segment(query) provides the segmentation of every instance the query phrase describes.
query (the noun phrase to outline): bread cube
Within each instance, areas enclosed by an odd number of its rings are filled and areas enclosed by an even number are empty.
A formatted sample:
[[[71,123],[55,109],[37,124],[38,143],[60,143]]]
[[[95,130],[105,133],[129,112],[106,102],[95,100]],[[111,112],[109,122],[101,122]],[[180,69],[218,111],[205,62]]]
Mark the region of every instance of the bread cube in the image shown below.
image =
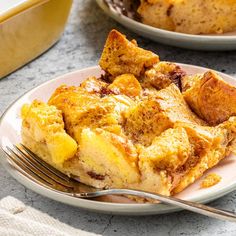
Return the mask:
[[[115,77],[124,74],[132,74],[138,78],[145,72],[146,68],[150,67],[159,61],[159,57],[150,51],[142,49],[137,46],[136,42],[132,41],[128,41],[124,35],[113,29],[109,34],[107,39],[100,59],[99,64],[104,71],[109,75],[111,80],[114,80]]]
[[[56,165],[61,164],[74,156],[77,150],[77,145],[76,141],[65,132],[64,128],[64,124],[62,116],[61,111],[57,110],[55,106],[50,106],[42,102],[36,100],[30,105],[24,105],[22,109],[22,131],[23,143],[25,138],[26,140],[28,135],[30,139],[31,139],[38,143],[44,144],[48,150],[50,156],[52,160]],[[31,146],[30,141],[27,146]],[[37,149],[33,151],[37,153]]]
[[[208,71],[195,81],[190,88],[186,90],[183,94],[184,98],[193,111],[200,117],[205,120],[208,124],[212,125],[216,125],[224,121],[228,120],[230,116],[236,115],[236,88],[226,82],[219,76],[213,71]]]

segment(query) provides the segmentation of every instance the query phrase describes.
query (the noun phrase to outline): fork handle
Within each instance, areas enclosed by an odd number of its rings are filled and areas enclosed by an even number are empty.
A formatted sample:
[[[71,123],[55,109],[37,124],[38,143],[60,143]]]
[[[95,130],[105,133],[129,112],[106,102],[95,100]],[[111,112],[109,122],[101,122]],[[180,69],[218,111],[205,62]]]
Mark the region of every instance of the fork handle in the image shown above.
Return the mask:
[[[107,195],[131,195],[141,197],[148,198],[160,201],[164,203],[179,207],[184,209],[187,210],[211,217],[223,220],[227,220],[229,221],[236,222],[236,214],[232,212],[215,208],[199,203],[180,199],[170,196],[166,196],[159,194],[144,191],[125,189],[106,189],[108,190],[103,190],[95,192],[74,194],[72,195],[76,197],[90,198],[102,196]]]

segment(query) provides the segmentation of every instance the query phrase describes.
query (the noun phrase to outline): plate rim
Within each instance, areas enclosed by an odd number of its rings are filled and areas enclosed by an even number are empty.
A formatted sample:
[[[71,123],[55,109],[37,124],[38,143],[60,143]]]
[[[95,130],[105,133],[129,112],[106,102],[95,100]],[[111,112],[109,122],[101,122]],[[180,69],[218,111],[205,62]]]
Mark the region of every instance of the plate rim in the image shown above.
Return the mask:
[[[0,161],[9,174],[15,179],[23,185],[30,189],[39,194],[60,202],[71,205],[91,211],[103,213],[108,213],[124,215],[154,215],[178,211],[182,210],[181,208],[164,204],[140,203],[134,203],[130,204],[124,203],[119,203],[103,202],[86,199],[79,198],[74,201],[73,202],[74,198],[43,187],[23,175],[15,169],[8,164],[6,160],[5,153],[1,149],[3,149],[2,143],[0,138]],[[94,66],[81,69],[75,70],[71,72],[58,76],[52,79],[42,83],[24,93],[12,102],[6,109],[2,114],[0,118],[0,131],[5,117],[11,109],[19,100],[32,93],[41,87],[66,77],[89,70],[94,71],[100,70],[102,72],[101,68],[98,66]],[[223,188],[219,189],[214,189],[210,192],[198,197],[192,197],[191,201],[206,203],[212,201],[221,197],[235,190],[236,188],[236,181],[230,184]],[[209,68],[187,64],[179,63],[175,63],[183,67],[192,67],[203,70],[210,70]],[[235,80],[235,78],[222,72],[216,71],[219,75],[224,77],[228,77]]]
[[[143,29],[147,29],[151,31],[159,33],[160,35],[169,34],[173,39],[177,37],[181,37],[187,39],[200,39],[203,41],[208,41],[212,40],[217,41],[220,43],[222,40],[226,40],[230,41],[235,42],[236,36],[232,35],[220,35],[222,34],[216,35],[202,35],[190,34],[172,31],[167,30],[151,26],[135,20],[128,17],[115,11],[114,9],[110,9],[105,3],[104,0],[96,0],[97,4],[101,7],[100,8],[104,10],[108,15],[116,20],[120,19],[124,20],[130,24],[140,27]]]

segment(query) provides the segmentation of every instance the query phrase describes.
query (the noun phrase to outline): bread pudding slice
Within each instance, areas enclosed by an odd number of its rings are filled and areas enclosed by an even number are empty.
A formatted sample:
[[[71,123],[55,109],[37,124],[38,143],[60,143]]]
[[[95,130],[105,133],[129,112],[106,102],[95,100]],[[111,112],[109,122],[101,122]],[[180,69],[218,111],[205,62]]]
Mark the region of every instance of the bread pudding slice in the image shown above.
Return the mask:
[[[234,31],[236,28],[236,2],[233,0],[213,0],[209,1],[197,0],[141,0],[140,7],[139,5],[138,12],[141,17],[141,21],[146,24],[159,28],[168,30],[173,31],[191,34],[213,34],[215,33],[220,34],[226,32]]]
[[[129,188],[149,191],[166,195],[172,195],[181,191],[197,179],[202,176],[205,171],[214,166],[231,152],[235,150],[236,124],[236,117],[234,117],[234,98],[230,101],[229,96],[234,94],[234,88],[224,82],[212,72],[201,75],[186,76],[184,71],[173,63],[152,61],[153,55],[140,50],[136,45],[132,46],[122,35],[113,31],[118,38],[109,36],[107,43],[114,46],[108,48],[106,44],[102,57],[103,65],[106,74],[98,78],[90,77],[77,86],[61,85],[52,95],[47,104],[37,101],[22,107],[22,140],[24,144],[41,158],[61,171],[71,176],[76,177],[83,183],[100,188]],[[125,57],[130,57],[129,64],[125,65],[120,62],[120,51],[126,44]],[[151,56],[152,63],[145,64],[147,57]],[[214,91],[218,91],[222,101],[220,101]],[[137,54],[138,62],[131,57]],[[179,89],[183,87],[183,94]],[[208,99],[201,101],[203,97]]]

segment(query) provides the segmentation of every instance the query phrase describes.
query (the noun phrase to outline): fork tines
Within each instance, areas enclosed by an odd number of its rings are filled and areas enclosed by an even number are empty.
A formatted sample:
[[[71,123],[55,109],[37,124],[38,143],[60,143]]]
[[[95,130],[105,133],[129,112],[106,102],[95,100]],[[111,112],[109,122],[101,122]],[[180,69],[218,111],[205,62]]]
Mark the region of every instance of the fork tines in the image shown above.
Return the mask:
[[[48,164],[31,151],[23,144],[19,144],[17,145],[12,145],[6,146],[4,152],[7,154],[9,163],[15,167],[19,172],[32,180],[36,182],[47,186],[54,189],[66,192],[72,192],[73,190],[75,181]]]

